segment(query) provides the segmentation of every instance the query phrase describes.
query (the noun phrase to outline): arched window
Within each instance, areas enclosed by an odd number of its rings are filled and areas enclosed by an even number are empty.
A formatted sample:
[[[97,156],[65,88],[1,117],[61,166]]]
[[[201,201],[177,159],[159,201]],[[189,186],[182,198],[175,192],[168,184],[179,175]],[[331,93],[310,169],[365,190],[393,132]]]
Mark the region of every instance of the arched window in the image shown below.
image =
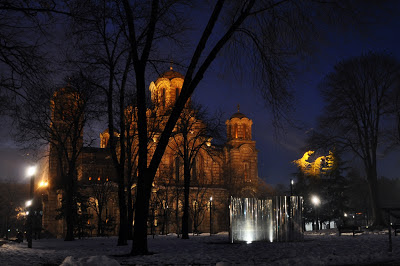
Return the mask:
[[[193,182],[196,182],[197,180],[197,158],[195,158],[195,159],[192,166],[191,173],[191,177]]]
[[[180,93],[179,87],[178,89],[177,87],[175,93],[176,91],[175,99],[175,103],[177,101]]]
[[[245,139],[251,139],[250,136],[250,131],[248,126],[244,125],[245,137]]]
[[[198,155],[197,159],[198,163],[197,162],[198,166],[198,171],[199,175],[203,175],[202,174],[204,171],[204,159],[202,155]]]
[[[162,89],[161,102],[162,106],[165,107],[166,105],[166,89],[164,88]]]
[[[198,202],[195,200],[193,200],[192,203],[192,207],[195,212],[197,211],[199,206],[198,207]]]
[[[250,182],[251,180],[250,181],[249,168],[249,164],[250,163],[246,162],[244,164],[244,178],[245,182]]]
[[[217,162],[213,162],[212,164],[211,177],[211,182],[212,184],[218,182],[220,174],[220,166]]]
[[[238,136],[238,126],[236,123],[233,128],[234,132],[234,138],[236,138],[237,140]]]

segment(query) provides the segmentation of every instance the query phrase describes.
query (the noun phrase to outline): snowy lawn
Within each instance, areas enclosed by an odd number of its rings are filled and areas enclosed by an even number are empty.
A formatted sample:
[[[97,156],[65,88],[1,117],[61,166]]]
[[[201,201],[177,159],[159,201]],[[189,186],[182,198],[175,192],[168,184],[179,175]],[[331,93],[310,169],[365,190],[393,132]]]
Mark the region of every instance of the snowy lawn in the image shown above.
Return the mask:
[[[129,253],[131,246],[116,247],[117,240],[115,237],[105,238],[92,238],[68,242],[58,239],[44,239],[33,241],[33,248],[28,250],[26,241],[20,244],[10,242],[0,245],[0,265],[61,265],[64,260],[64,265],[118,265],[116,261],[122,265],[147,264],[174,264],[185,265],[189,264],[224,265],[236,264],[247,265],[277,264],[283,265],[298,264],[302,265],[353,264],[366,264],[385,263],[395,265],[400,265],[400,236],[392,236],[393,244],[393,252],[388,252],[388,236],[386,232],[365,233],[354,237],[350,235],[337,236],[336,231],[330,230],[318,234],[306,233],[304,242],[278,243],[254,242],[250,244],[243,243],[229,244],[227,233],[210,236],[206,235],[193,236],[188,240],[182,240],[173,235],[149,237],[149,248],[153,255],[132,257],[124,255]]]

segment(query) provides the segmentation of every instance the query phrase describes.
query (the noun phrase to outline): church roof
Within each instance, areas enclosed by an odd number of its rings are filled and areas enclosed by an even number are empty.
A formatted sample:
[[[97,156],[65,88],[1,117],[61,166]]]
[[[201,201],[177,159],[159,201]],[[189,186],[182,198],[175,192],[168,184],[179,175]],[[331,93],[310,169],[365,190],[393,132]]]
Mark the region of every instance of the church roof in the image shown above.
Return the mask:
[[[243,118],[247,118],[244,114],[240,112],[236,112],[236,113],[232,115],[230,119],[237,118],[242,119]]]
[[[161,74],[159,78],[166,78],[170,80],[174,79],[175,78],[179,78],[184,79],[184,76],[180,73],[176,71],[173,70],[171,66],[170,69],[170,70],[162,74]]]
[[[247,118],[247,116],[240,112],[240,105],[238,104],[237,108],[237,112],[232,115],[230,119],[237,118],[241,119],[243,118]]]

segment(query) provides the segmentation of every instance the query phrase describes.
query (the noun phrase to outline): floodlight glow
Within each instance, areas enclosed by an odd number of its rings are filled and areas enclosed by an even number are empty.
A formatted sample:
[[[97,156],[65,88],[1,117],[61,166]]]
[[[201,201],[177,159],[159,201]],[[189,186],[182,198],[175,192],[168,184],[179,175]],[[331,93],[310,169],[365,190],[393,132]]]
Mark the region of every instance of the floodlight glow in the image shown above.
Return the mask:
[[[25,204],[26,206],[27,207],[28,207],[32,205],[32,200],[28,200],[28,202],[27,200]]]
[[[210,198],[210,201],[214,200],[213,199],[212,195]]]
[[[292,186],[294,184],[294,180],[292,178],[291,182]]]
[[[39,187],[47,187],[48,186],[48,182],[46,181],[42,181],[39,183]]]
[[[315,196],[312,196],[311,200],[313,204],[317,206],[318,205],[320,204],[320,200],[319,197],[318,197],[314,195]]]
[[[36,166],[30,166],[29,168],[28,166],[27,173],[26,171],[28,177],[31,177],[35,175],[36,173]]]

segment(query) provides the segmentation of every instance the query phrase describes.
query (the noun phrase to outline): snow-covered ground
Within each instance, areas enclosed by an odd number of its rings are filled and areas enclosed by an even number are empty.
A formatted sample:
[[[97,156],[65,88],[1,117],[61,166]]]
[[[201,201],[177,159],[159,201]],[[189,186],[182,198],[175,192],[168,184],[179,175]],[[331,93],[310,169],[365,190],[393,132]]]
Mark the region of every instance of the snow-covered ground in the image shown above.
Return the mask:
[[[261,265],[265,264],[284,265],[296,265],[381,264],[400,265],[400,236],[392,236],[393,244],[393,252],[388,252],[389,245],[387,232],[366,233],[354,237],[350,235],[337,236],[336,232],[332,230],[325,230],[318,234],[306,232],[303,242],[279,243],[255,242],[250,244],[242,243],[229,244],[227,233],[210,236],[208,235],[193,236],[188,240],[182,240],[173,235],[149,237],[149,248],[153,255],[131,257],[122,255],[129,254],[131,246],[116,247],[117,239],[113,237],[107,238],[92,238],[68,242],[58,239],[44,239],[33,241],[33,248],[28,250],[26,242],[20,244],[9,242],[0,246],[0,265],[61,265],[64,261],[64,265],[118,265],[117,262],[122,265],[174,264],[185,265],[191,264],[214,265],[228,265],[232,264],[247,265]]]

